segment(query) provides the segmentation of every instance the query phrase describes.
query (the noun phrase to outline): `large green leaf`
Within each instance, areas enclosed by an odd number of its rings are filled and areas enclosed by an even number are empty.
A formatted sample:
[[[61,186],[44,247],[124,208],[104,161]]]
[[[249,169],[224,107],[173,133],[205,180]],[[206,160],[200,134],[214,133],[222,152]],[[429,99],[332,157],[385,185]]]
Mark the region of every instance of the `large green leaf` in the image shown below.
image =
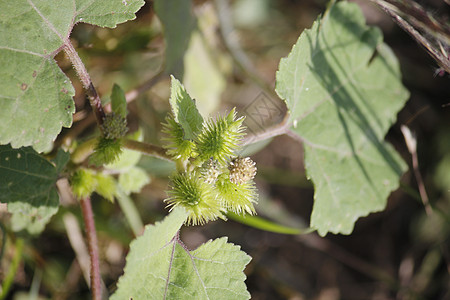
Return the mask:
[[[322,20],[316,21],[311,29],[303,31],[288,57],[281,60],[276,81],[276,90],[280,97],[285,100],[290,112],[291,130],[302,139],[305,150],[305,167],[315,186],[315,200],[311,220],[311,226],[317,229],[320,235],[324,235],[328,232],[349,234],[353,229],[355,221],[360,217],[384,209],[388,195],[398,187],[399,177],[405,170],[405,164],[391,146],[383,141],[385,134],[395,119],[397,113],[403,106],[409,95],[401,83],[399,67],[396,58],[387,46],[382,43],[382,34],[378,29],[366,26],[363,15],[356,4],[341,2],[329,9]]]
[[[184,65],[183,61],[184,55],[189,43],[191,33],[195,26],[195,19],[192,10],[192,0],[186,0],[180,1],[178,0],[154,0],[154,6],[155,12],[160,20],[164,28],[164,35],[166,46],[165,70],[167,74],[172,74],[178,78],[183,79]]]
[[[72,98],[74,91],[70,81],[61,71],[53,58],[67,42],[71,31],[76,22],[85,22],[101,26],[114,27],[119,23],[135,18],[134,13],[144,4],[144,0],[63,0],[59,1],[37,0],[17,0],[15,1],[0,1],[0,75],[0,144],[10,144],[15,148],[32,145],[35,150],[40,152],[48,149],[62,128],[71,126],[72,118],[75,108]]]
[[[194,251],[189,251],[179,238],[177,233],[187,217],[186,212],[182,209],[176,209],[160,223],[147,227],[143,235],[131,243],[124,274],[119,280],[117,290],[110,299],[131,299],[135,300],[150,299],[249,299],[250,295],[247,291],[244,281],[245,277],[243,270],[251,258],[240,250],[238,246],[228,243],[226,237],[207,242]]]
[[[53,164],[41,156],[30,147],[14,149],[9,145],[0,145],[0,176],[1,180],[0,189],[0,202],[7,203],[8,211],[13,214],[12,224],[14,230],[19,230],[26,229],[31,233],[37,233],[41,231],[52,216],[57,212],[59,205],[59,199],[55,185],[59,172],[69,159],[68,153],[60,151]]]
[[[193,140],[200,131],[202,127],[203,119],[199,112],[193,99],[189,95],[186,91],[183,85],[175,78],[171,75],[171,93],[169,101],[172,109],[174,120],[182,126],[184,133],[184,138],[187,139]]]

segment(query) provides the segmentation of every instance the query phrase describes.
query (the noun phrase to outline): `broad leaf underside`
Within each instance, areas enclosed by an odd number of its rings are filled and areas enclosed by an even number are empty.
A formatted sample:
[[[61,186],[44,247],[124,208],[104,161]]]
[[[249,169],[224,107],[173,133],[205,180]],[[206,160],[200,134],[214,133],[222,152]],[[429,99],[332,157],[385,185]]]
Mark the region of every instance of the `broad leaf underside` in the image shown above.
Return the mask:
[[[405,170],[405,164],[391,146],[383,141],[385,134],[395,120],[397,112],[402,108],[408,97],[408,93],[401,84],[399,67],[396,58],[387,46],[383,44],[381,32],[377,29],[366,26],[364,17],[356,4],[342,2],[332,7],[321,20],[315,22],[312,28],[303,32],[288,57],[281,60],[277,78],[276,91],[286,102],[290,111],[291,130],[302,138],[305,151],[305,167],[315,186],[314,204],[311,220],[311,227],[316,228],[320,234],[324,235],[328,232],[350,234],[357,218],[369,213],[382,210],[391,191],[398,187],[399,177]]]

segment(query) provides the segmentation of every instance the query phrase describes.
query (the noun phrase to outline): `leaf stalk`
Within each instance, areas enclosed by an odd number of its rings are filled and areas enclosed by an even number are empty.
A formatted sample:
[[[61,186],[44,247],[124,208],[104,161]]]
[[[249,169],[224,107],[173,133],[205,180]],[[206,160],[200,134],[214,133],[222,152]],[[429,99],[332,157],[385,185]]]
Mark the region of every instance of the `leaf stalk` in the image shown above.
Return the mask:
[[[95,224],[94,219],[90,197],[86,197],[82,199],[81,198],[80,203],[85,224],[85,231],[86,229],[88,247],[90,258],[90,277],[92,296],[93,300],[102,300],[102,291],[100,271],[99,263],[98,242],[95,228]]]
[[[78,54],[74,48],[70,41],[66,41],[63,48],[73,65],[85,89],[89,99],[90,103],[95,115],[97,123],[100,129],[105,115],[105,113],[100,98],[82,61]]]

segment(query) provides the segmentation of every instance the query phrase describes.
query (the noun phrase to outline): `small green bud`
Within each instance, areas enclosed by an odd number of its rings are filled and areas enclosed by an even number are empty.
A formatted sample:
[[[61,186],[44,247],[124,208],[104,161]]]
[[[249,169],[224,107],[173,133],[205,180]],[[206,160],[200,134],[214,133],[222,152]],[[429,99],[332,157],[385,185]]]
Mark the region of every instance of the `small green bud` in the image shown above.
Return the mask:
[[[182,126],[174,120],[172,116],[168,116],[166,119],[166,123],[162,123],[163,127],[162,132],[166,135],[161,139],[167,143],[163,146],[167,149],[167,154],[172,156],[175,159],[181,159],[185,160],[191,157],[195,156],[195,145],[192,140],[184,139],[184,132]]]
[[[71,184],[73,194],[79,199],[90,196],[97,186],[97,182],[95,178],[95,174],[92,170],[81,168],[74,172],[70,179],[70,186]]]
[[[197,138],[197,150],[201,160],[206,160],[212,157],[212,158],[217,160],[221,163],[225,162],[230,157],[234,155],[234,151],[239,148],[238,144],[239,144],[244,134],[243,132],[244,128],[242,124],[244,117],[235,120],[236,116],[235,108],[225,117],[218,117],[216,121],[211,118],[204,123],[202,131]]]
[[[106,114],[106,115],[103,119],[103,123],[101,126],[103,133],[104,137],[107,139],[116,139],[124,137],[125,135],[128,131],[126,118],[120,115],[113,112],[112,113]]]
[[[241,157],[237,157],[230,161],[228,168],[230,172],[229,178],[231,182],[238,185],[247,182],[251,180],[255,177],[257,171],[255,162],[248,157],[243,158]]]
[[[173,208],[179,206],[183,207],[189,214],[187,221],[187,224],[195,225],[200,224],[202,225],[210,221],[214,221],[218,218],[224,218],[223,214],[224,210],[221,206],[219,201],[217,201],[215,192],[212,185],[208,184],[197,175],[195,171],[191,173],[177,173],[171,177],[170,188],[171,188],[168,192],[169,198],[164,201],[168,203],[168,206]]]
[[[104,164],[109,164],[115,162],[119,157],[122,152],[122,143],[120,139],[109,139],[104,137],[100,137],[92,155],[89,161],[91,163],[100,166]]]

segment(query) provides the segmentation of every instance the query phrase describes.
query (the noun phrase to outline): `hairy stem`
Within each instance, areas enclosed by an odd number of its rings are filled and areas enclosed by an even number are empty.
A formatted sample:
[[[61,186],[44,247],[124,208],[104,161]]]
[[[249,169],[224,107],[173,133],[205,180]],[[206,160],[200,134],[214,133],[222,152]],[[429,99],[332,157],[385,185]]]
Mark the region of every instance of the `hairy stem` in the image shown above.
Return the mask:
[[[80,203],[84,220],[90,258],[90,276],[92,296],[93,300],[102,300],[102,290],[100,272],[99,261],[98,246],[98,242],[96,234],[94,218],[92,209],[91,200],[89,196],[80,200]]]
[[[271,138],[281,135],[289,133],[289,129],[291,125],[289,121],[289,114],[287,114],[281,122],[277,124],[267,128],[262,132],[258,132],[254,134],[246,136],[243,141],[242,144],[244,146],[251,144]]]
[[[97,92],[85,67],[78,54],[74,48],[70,41],[66,41],[64,45],[64,50],[67,55],[72,63],[84,87],[89,98],[90,104],[94,112],[98,126],[101,128],[105,114],[104,110],[102,106],[101,100],[97,93]]]
[[[128,149],[138,151],[142,153],[147,155],[156,157],[167,160],[172,161],[172,158],[166,154],[166,150],[162,147],[151,144],[141,142],[133,140],[128,139],[124,139],[123,141],[124,143],[124,147]]]

